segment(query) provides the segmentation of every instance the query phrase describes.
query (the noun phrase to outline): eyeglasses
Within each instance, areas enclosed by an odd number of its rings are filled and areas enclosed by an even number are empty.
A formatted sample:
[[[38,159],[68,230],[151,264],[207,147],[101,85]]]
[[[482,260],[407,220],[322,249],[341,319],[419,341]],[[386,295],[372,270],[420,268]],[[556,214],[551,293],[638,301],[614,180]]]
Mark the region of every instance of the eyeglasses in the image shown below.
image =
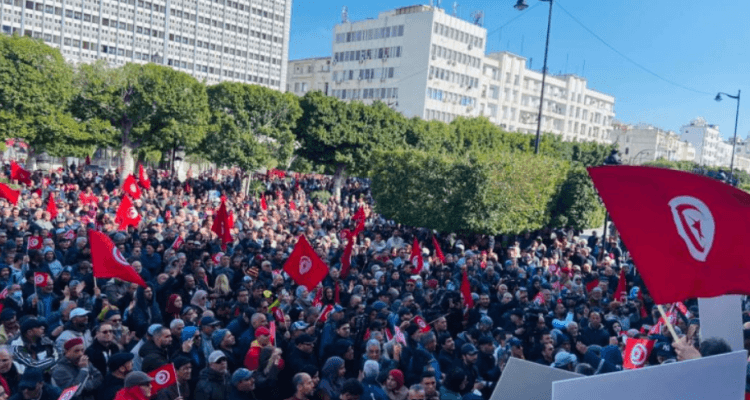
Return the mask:
[[[100,331],[100,333],[105,334],[112,334],[113,332],[113,330],[103,330],[105,331]]]
[[[122,321],[121,319],[111,319],[113,320],[109,320],[114,323],[118,323]]]

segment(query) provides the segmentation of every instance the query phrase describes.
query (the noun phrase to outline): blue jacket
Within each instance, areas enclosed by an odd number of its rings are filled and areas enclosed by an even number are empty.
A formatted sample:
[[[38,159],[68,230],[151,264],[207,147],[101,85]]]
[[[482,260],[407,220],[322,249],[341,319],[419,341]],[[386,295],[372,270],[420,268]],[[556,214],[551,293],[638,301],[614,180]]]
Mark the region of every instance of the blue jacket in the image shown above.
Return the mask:
[[[385,392],[377,381],[375,377],[369,377],[362,380],[363,389],[364,389],[362,394],[360,397],[361,400],[389,400],[389,399]]]

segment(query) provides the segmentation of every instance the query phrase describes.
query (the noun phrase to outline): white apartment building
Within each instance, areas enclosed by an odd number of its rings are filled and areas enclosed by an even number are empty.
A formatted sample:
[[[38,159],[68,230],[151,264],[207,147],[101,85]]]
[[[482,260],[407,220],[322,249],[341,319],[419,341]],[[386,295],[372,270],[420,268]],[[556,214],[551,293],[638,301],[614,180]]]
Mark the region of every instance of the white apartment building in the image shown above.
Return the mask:
[[[485,56],[487,31],[483,27],[448,14],[441,8],[417,5],[380,13],[378,18],[339,24],[334,27],[331,63],[331,72],[328,77],[330,95],[346,101],[361,101],[368,104],[380,100],[407,116],[449,122],[458,117],[485,116],[505,130],[536,133],[542,72],[526,69],[526,58],[505,52]],[[614,97],[587,88],[585,78],[570,75],[558,76],[547,75],[541,130],[558,134],[565,140],[608,142],[614,113]],[[290,61],[287,90],[302,95],[308,90],[319,90],[326,85],[317,75],[296,68],[308,68],[322,59]]]
[[[535,134],[537,129],[541,92],[542,72],[526,69],[526,58],[507,52],[489,54],[484,60],[480,106],[480,112],[492,121],[507,130]],[[561,135],[565,141],[593,141],[601,143],[609,143],[614,115],[614,97],[588,88],[586,79],[573,75],[550,75],[546,76],[541,131]]]
[[[313,58],[290,61],[287,70],[287,78],[286,91],[301,96],[310,91],[320,91],[326,95],[331,95],[330,91],[331,75],[331,57],[320,57],[318,58]]]
[[[698,165],[715,166],[719,165],[719,144],[723,142],[721,138],[718,125],[707,124],[704,118],[698,117],[690,122],[689,124],[681,127],[680,132],[683,139],[693,144],[696,150],[695,161]]]
[[[615,124],[611,134],[611,139],[613,143],[617,144],[624,164],[637,165],[660,159],[671,161],[693,161],[695,157],[695,147],[689,142],[682,140],[679,134],[672,131],[666,131],[647,124],[629,125]]]
[[[141,63],[152,62],[170,66],[211,83],[230,80],[257,84],[280,90],[286,88],[290,21],[292,0],[232,1],[228,0],[4,0],[0,12],[3,34],[17,33],[40,39],[52,46],[59,48],[67,61],[75,63],[86,63],[105,58],[114,67],[130,62]]]

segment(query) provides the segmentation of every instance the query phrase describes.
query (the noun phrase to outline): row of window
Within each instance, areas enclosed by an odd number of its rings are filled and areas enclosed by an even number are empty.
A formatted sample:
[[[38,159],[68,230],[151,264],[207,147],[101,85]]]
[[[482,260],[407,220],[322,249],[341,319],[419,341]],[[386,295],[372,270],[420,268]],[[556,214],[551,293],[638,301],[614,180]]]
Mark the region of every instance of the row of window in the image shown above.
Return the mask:
[[[389,67],[387,68],[374,68],[354,70],[334,71],[333,74],[333,81],[345,81],[358,79],[359,80],[369,80],[383,78],[394,78],[395,74],[395,67]]]
[[[239,72],[225,69],[221,70],[220,68],[197,64],[195,64],[195,71],[202,72],[227,77],[249,82],[264,84],[275,86],[279,85],[279,81]],[[166,64],[178,68],[192,70],[194,66],[193,63],[178,60],[168,59]]]
[[[481,58],[476,57],[440,46],[434,45],[433,43],[431,55],[435,58],[440,58],[445,59],[476,68],[481,68]]]
[[[393,47],[387,47],[372,49],[351,51],[339,52],[334,53],[334,62],[344,62],[374,59],[393,58],[397,58],[401,57],[402,46],[395,46]]]
[[[471,97],[438,89],[428,88],[427,91],[427,97],[434,100],[447,102],[452,103],[457,103],[463,106],[472,106],[476,105],[476,98]]]
[[[277,65],[281,65],[281,60],[273,57],[269,57],[255,53],[229,47],[225,46],[223,50],[225,54],[235,55],[244,58],[248,58],[248,54],[250,59],[252,59],[263,62],[269,61],[272,64]],[[169,36],[169,40],[188,45],[195,45],[196,43],[194,39],[178,35],[170,34]],[[197,48],[198,47],[214,51],[222,51],[221,45],[217,45],[205,41],[197,40]]]
[[[336,43],[344,43],[371,40],[375,40],[383,38],[396,37],[401,37],[404,33],[404,25],[378,28],[354,31],[350,32],[336,34]]]
[[[333,90],[332,93],[333,97],[344,100],[348,99],[352,100],[361,99],[373,99],[377,100],[384,99],[398,99],[398,88],[368,88],[366,89],[347,89]]]
[[[240,26],[223,22],[218,20],[207,18],[200,16],[198,18],[198,23],[205,24],[215,28],[222,29],[241,34],[248,34],[252,37],[255,37],[259,39],[271,41],[275,43],[282,43],[282,38]],[[170,12],[173,16],[187,19],[194,22],[196,15],[178,10],[170,9]]]
[[[440,23],[435,23],[434,29],[434,33],[451,39],[471,45],[476,48],[482,48],[483,44],[483,38],[478,37],[462,31],[445,25]]]
[[[438,67],[430,66],[429,73],[429,79],[438,79],[457,84],[461,86],[474,87],[478,87],[479,79],[463,74],[458,73],[444,69]]]
[[[452,121],[459,116],[455,114],[436,110],[425,109],[425,120],[433,120],[442,121],[448,123]]]

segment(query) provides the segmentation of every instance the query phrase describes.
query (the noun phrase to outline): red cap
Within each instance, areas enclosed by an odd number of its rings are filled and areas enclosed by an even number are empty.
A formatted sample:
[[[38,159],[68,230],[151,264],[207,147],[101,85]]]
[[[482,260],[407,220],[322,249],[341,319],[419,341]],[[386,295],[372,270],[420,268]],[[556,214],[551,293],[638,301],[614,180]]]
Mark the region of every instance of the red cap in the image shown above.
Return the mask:
[[[66,341],[64,344],[64,350],[67,351],[69,350],[77,345],[83,345],[84,343],[83,339],[79,337],[75,337]]]
[[[270,331],[267,327],[261,326],[255,330],[255,336],[256,338],[260,336],[270,336]]]

